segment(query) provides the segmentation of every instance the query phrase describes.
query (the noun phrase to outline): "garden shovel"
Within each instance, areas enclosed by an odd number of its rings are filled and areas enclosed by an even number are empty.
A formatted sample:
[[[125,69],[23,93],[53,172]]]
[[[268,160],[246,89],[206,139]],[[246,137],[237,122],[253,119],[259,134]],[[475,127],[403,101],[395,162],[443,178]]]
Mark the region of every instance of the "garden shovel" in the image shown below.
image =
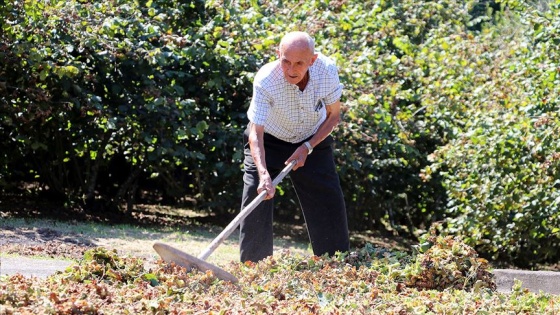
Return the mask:
[[[168,263],[172,262],[189,270],[194,267],[202,271],[211,271],[217,278],[235,283],[239,280],[228,272],[216,266],[205,261],[225,239],[227,239],[231,234],[239,225],[264,199],[267,193],[266,191],[262,191],[251,203],[246,206],[210,244],[198,257],[193,256],[164,243],[157,242],[152,246],[155,250],[164,261]],[[273,181],[273,186],[276,187],[281,181],[292,169],[297,162],[294,160],[289,163],[279,174]]]

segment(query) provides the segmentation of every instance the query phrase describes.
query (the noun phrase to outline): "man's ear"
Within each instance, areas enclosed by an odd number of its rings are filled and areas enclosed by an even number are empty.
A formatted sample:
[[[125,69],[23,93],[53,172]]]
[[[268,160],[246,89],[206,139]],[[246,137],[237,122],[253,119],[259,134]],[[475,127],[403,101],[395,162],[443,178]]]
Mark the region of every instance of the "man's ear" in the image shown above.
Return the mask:
[[[311,61],[311,65],[313,65],[313,64],[316,60],[318,58],[318,54],[316,53],[315,53],[312,58]]]

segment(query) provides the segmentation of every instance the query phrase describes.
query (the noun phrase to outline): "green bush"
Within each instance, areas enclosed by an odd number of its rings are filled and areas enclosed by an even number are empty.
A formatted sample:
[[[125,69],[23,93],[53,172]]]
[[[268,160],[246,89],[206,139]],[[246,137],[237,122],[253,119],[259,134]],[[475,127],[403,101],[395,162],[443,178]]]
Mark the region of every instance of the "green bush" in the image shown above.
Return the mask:
[[[558,87],[558,54],[554,47],[558,32],[558,15],[560,6],[556,5],[543,13],[529,8],[517,13],[503,24],[488,30],[489,37],[495,39],[483,41],[485,50],[493,64],[486,73],[491,74],[474,90],[464,96],[471,101],[461,131],[447,145],[439,148],[433,156],[434,164],[426,169],[427,175],[436,172],[445,178],[444,184],[449,200],[447,207],[448,227],[450,232],[465,235],[465,241],[492,258],[516,263],[521,266],[529,266],[544,262],[556,262],[559,258],[560,223],[558,212],[560,199],[559,144],[558,102],[560,98]],[[484,59],[478,58],[478,64]]]
[[[426,44],[449,34],[461,34],[466,32],[469,19],[468,4],[446,1],[421,2],[415,1],[402,1],[397,4],[384,2],[366,3],[354,2],[338,14],[341,30],[346,24],[352,26],[342,34],[331,35],[336,44],[329,42],[333,47],[348,47],[342,52],[338,52],[344,79],[348,91],[347,98],[348,110],[338,134],[340,144],[339,164],[348,202],[349,212],[356,229],[384,228],[406,235],[413,235],[416,228],[427,228],[431,222],[441,219],[445,195],[440,183],[435,179],[428,183],[421,181],[420,170],[428,164],[427,157],[434,150],[447,141],[446,135],[452,127],[450,123],[439,119],[440,112],[434,111],[423,93],[430,81],[426,79],[440,62],[432,56],[424,57]]]
[[[203,195],[209,190],[200,175],[216,165],[224,164],[231,160],[231,150],[223,150],[232,137],[238,139],[240,113],[247,97],[248,81],[246,76],[236,77],[230,72],[244,69],[232,55],[223,55],[216,45],[218,33],[212,27],[213,21],[204,15],[204,2],[147,2],[143,4],[127,1],[89,3],[54,1],[37,5],[15,2],[4,9],[8,18],[3,25],[4,37],[14,49],[3,50],[1,76],[6,83],[3,96],[2,132],[6,141],[2,143],[14,154],[6,158],[6,178],[38,181],[48,192],[70,202],[102,200],[107,207],[119,206],[124,201],[133,202],[141,179],[159,178],[157,184],[165,188],[169,196],[179,196],[196,191]],[[187,187],[178,179],[187,177],[191,185]],[[219,42],[224,47],[231,43]]]
[[[242,132],[247,122],[246,112],[252,92],[251,79],[260,66],[275,58],[276,45],[287,31],[306,30],[317,40],[317,49],[336,59],[344,86],[342,123],[335,132],[337,161],[352,230],[378,229],[411,237],[421,235],[433,222],[445,220],[451,233],[464,235],[467,242],[492,257],[524,264],[558,260],[558,124],[559,4],[552,2],[538,6],[522,1],[304,1],[126,1],[51,1],[36,2],[9,1],[1,8],[0,65],[0,186],[5,193],[25,182],[66,205],[97,209],[132,208],[140,197],[153,196],[152,201],[177,203],[188,198],[195,201],[198,210],[208,210],[227,220],[236,211],[242,186]],[[279,213],[293,217],[298,209],[295,194],[283,187],[284,198],[278,200]]]
[[[559,123],[553,123],[549,118],[532,121],[519,112],[513,113],[500,113],[493,117],[483,116],[473,117],[473,122],[464,135],[438,151],[438,164],[445,165],[445,186],[449,195],[448,213],[449,219],[449,232],[464,235],[467,243],[474,245],[482,252],[495,259],[514,261],[520,265],[526,265],[540,261],[556,261],[559,243],[560,221],[557,211],[560,201],[558,168],[560,159],[558,152],[558,139],[551,141],[546,139],[557,137],[552,134],[558,132]]]

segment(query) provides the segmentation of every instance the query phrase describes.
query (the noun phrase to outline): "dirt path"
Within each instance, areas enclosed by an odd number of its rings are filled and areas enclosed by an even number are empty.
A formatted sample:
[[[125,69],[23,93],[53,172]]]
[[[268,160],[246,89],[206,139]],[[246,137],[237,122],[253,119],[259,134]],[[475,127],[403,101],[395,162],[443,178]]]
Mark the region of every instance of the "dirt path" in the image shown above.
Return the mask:
[[[40,259],[21,256],[16,256],[12,257],[0,257],[0,275],[10,275],[21,274],[27,277],[32,277],[45,278],[53,274],[58,271],[62,271],[74,263],[73,261],[56,259]]]

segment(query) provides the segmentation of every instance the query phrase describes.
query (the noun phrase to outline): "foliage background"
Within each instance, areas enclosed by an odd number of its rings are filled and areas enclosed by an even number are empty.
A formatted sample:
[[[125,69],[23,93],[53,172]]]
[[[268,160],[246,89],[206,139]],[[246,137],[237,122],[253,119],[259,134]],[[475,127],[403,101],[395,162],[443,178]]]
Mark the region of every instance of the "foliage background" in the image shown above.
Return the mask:
[[[315,37],[318,49],[336,59],[345,89],[343,122],[336,131],[336,156],[353,231],[375,229],[415,238],[437,221],[442,232],[461,235],[484,256],[525,266],[560,259],[558,102],[559,88],[560,1],[350,1],[197,1],[182,0],[52,1],[3,1],[0,39],[0,186],[4,195],[29,193],[48,198],[64,206],[89,211],[130,211],[137,202],[177,203],[193,202],[192,206],[227,220],[236,213],[241,189],[242,132],[247,122],[245,112],[252,92],[251,79],[260,66],[275,58],[275,48],[284,32],[304,29]],[[297,200],[287,184],[278,203],[278,216],[292,218],[298,214]]]

